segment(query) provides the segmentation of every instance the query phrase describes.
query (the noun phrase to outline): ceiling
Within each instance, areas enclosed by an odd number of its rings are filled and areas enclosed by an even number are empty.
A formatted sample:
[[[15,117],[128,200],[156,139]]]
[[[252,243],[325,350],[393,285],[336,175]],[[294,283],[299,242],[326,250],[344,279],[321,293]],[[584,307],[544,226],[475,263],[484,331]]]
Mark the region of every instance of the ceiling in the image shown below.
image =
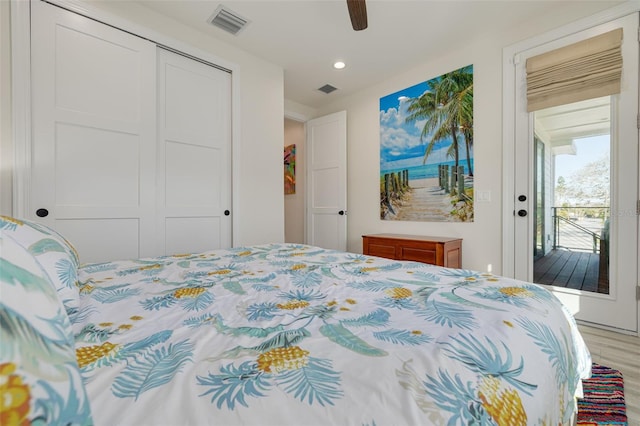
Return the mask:
[[[366,0],[369,28],[357,32],[352,29],[345,0],[289,0],[285,1],[263,0],[138,0],[136,2],[157,12],[171,17],[193,28],[282,67],[284,71],[284,98],[314,109],[382,81],[464,45],[469,40],[536,22],[536,29],[546,25],[551,28],[592,14],[622,2],[611,0],[560,1],[554,0],[410,0]],[[207,23],[220,3],[251,22],[235,36]],[[328,83],[339,89],[327,95],[316,89]],[[336,71],[331,65],[337,60],[345,61],[346,68]]]
[[[551,145],[554,154],[576,154],[574,140],[578,138],[606,135],[611,135],[611,96],[591,99],[570,104],[547,108],[535,112],[534,116],[535,122],[535,129],[537,136]]]

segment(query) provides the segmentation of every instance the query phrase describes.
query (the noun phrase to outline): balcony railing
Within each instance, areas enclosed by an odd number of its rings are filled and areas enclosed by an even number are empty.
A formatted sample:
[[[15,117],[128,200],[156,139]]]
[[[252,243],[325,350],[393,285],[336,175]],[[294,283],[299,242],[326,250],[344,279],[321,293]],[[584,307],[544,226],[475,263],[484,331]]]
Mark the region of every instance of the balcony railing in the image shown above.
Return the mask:
[[[553,207],[552,210],[554,234],[553,243],[553,249],[563,248],[572,250],[585,251],[590,251],[594,253],[600,253],[602,235],[609,212],[609,207]]]

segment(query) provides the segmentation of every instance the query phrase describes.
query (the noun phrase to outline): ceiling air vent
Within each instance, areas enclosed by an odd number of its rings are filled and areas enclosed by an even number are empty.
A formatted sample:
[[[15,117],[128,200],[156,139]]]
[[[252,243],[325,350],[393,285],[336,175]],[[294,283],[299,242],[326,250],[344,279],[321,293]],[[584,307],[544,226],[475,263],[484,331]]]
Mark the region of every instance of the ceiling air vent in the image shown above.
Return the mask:
[[[217,27],[231,34],[236,35],[242,30],[243,30],[250,21],[242,17],[235,12],[222,5],[220,5],[209,19],[208,22],[212,25]]]
[[[325,85],[317,89],[320,91],[326,94],[328,94],[336,90],[337,90],[337,88],[329,84],[325,84]]]

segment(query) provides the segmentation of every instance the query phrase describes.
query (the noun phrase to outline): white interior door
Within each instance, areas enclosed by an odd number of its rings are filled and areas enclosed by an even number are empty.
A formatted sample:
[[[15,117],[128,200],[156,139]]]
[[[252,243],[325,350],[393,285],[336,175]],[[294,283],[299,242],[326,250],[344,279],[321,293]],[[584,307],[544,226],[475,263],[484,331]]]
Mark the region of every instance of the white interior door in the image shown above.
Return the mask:
[[[587,323],[635,332],[638,325],[638,303],[635,290],[638,285],[638,231],[639,227],[638,204],[639,173],[638,130],[638,13],[625,17],[519,53],[519,61],[515,67],[515,180],[513,198],[514,273],[516,278],[534,282],[534,259],[536,250],[544,250],[545,244],[550,242],[550,238],[536,239],[535,230],[546,229],[539,226],[542,222],[552,223],[544,220],[545,214],[533,214],[545,202],[540,187],[543,181],[539,175],[546,157],[537,146],[547,135],[538,133],[539,117],[526,112],[526,82],[525,64],[527,58],[621,27],[624,33],[622,46],[623,64],[621,93],[604,99],[606,106],[602,113],[611,117],[607,136],[610,140],[610,207],[605,207],[609,210],[608,275],[608,288],[606,294],[550,284],[550,288],[565,304],[577,319]],[[573,111],[574,115],[586,116],[592,109],[588,111]],[[554,120],[543,111],[543,120]],[[572,229],[586,228],[578,224]],[[536,156],[539,160],[534,168]],[[570,247],[567,252],[576,251]],[[566,274],[573,273],[568,268]]]
[[[154,253],[155,211],[155,107],[156,73],[155,64],[155,45],[145,40],[39,1],[32,1],[31,5],[32,91],[32,152],[31,179],[28,216],[51,226],[71,240],[78,250],[83,262],[140,257]]]
[[[231,89],[231,73],[160,48],[158,54],[158,227],[157,238],[163,254],[203,251],[231,246],[231,131],[230,127]]]
[[[311,120],[306,123],[307,129],[307,180],[306,235],[307,244],[313,245],[325,248],[345,251],[347,246],[347,189],[346,156],[347,152],[346,111],[342,111]]]

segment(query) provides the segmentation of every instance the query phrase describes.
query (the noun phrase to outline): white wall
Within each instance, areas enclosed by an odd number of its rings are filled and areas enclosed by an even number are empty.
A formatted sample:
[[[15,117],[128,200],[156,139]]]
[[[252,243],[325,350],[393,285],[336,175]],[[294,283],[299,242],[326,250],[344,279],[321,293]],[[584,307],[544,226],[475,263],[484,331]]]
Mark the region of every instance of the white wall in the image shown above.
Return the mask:
[[[284,101],[285,117],[304,122],[305,121],[311,118],[316,117],[317,112],[317,108],[312,108],[302,104],[286,99]]]
[[[81,8],[85,2],[88,10],[96,11],[125,23],[129,23],[177,41],[178,46],[168,45],[172,47],[189,46],[221,60],[234,65],[233,79],[239,92],[234,94],[238,104],[233,106],[239,123],[233,130],[238,143],[234,147],[233,155],[234,159],[234,244],[243,245],[284,241],[284,196],[282,188],[282,150],[284,135],[283,125],[284,105],[283,72],[282,68],[226,44],[208,35],[197,31],[174,20],[134,3],[117,1],[72,1]],[[6,31],[3,18],[1,34],[4,47]],[[0,0],[3,16],[8,2]],[[2,187],[3,199],[6,192],[4,183]],[[3,53],[2,62],[4,67],[6,60]],[[5,169],[4,162],[1,169],[4,175]],[[4,112],[1,121],[5,122]]]
[[[467,44],[456,47],[448,46],[441,54],[425,60],[423,65],[416,67],[347,98],[343,99],[319,109],[318,116],[346,109],[348,120],[348,251],[362,252],[361,235],[382,232],[458,237],[463,239],[462,263],[464,268],[484,271],[491,263],[493,272],[498,274],[502,273],[502,180],[512,178],[502,173],[502,48],[522,40],[540,34],[601,10],[603,6],[584,1],[579,17],[560,8],[551,16],[528,22],[503,34],[469,40]],[[469,64],[474,65],[474,163],[475,191],[490,191],[492,201],[475,203],[475,219],[473,223],[383,221],[379,217],[379,99],[385,96]]]
[[[305,242],[304,224],[305,218],[305,194],[306,182],[305,177],[306,169],[305,158],[306,154],[305,145],[305,127],[303,122],[298,121],[285,118],[284,123],[284,147],[295,143],[296,147],[295,171],[296,189],[295,194],[287,194],[284,196],[285,200],[285,242],[301,244]]]

